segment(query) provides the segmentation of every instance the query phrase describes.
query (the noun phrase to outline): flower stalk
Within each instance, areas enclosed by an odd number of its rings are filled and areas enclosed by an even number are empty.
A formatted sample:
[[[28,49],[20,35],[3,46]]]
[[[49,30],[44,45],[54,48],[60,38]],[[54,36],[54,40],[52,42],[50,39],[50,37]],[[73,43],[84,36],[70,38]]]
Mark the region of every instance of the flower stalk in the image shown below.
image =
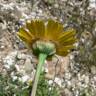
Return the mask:
[[[47,57],[47,54],[41,53],[39,55],[39,65],[38,63],[37,68],[34,82],[32,90],[31,96],[36,96],[36,91],[39,78],[40,74],[42,70],[42,66],[43,66],[45,61]]]

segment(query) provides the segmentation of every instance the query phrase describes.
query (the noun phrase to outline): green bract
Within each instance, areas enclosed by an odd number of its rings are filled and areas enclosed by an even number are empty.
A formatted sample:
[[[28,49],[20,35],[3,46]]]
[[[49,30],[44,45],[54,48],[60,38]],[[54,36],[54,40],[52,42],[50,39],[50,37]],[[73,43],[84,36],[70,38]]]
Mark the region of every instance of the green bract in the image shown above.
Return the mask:
[[[56,52],[56,48],[54,43],[50,42],[40,41],[36,41],[32,46],[32,47],[34,54],[38,55],[39,53],[43,53],[49,55],[47,56],[54,55]]]

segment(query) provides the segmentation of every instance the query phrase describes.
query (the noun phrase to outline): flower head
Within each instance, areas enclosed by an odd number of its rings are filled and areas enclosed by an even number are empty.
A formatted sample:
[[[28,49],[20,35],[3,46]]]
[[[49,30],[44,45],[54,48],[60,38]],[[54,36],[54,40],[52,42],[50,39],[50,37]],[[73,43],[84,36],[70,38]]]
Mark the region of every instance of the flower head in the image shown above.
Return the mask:
[[[24,43],[29,47],[27,48],[30,48],[36,56],[37,55],[40,53],[44,53],[50,56],[51,55],[56,54],[62,56],[66,56],[74,46],[73,45],[76,41],[75,34],[76,34],[74,29],[69,29],[66,31],[63,30],[63,25],[53,20],[48,20],[48,22],[44,22],[43,20],[33,20],[30,22],[26,22],[26,25],[20,28],[19,32],[17,33],[21,40],[25,42]]]

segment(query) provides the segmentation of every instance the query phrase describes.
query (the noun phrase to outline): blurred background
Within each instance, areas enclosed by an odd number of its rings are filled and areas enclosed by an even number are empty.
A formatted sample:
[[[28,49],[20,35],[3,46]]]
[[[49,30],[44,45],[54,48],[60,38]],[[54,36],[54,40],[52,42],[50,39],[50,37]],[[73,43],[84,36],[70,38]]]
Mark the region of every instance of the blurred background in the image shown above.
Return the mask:
[[[19,40],[16,34],[21,26],[24,25],[27,20],[38,19],[49,20],[47,19],[51,18],[60,22],[63,24],[65,30],[70,27],[76,29],[76,37],[78,38],[78,42],[75,44],[76,48],[66,57],[62,57],[58,56],[51,61],[46,62],[45,67],[44,65],[45,75],[46,76],[42,75],[39,83],[39,87],[37,91],[37,96],[96,96],[96,0],[0,0],[0,96],[30,96],[30,92],[36,69],[36,65],[38,61],[26,48],[23,43]]]

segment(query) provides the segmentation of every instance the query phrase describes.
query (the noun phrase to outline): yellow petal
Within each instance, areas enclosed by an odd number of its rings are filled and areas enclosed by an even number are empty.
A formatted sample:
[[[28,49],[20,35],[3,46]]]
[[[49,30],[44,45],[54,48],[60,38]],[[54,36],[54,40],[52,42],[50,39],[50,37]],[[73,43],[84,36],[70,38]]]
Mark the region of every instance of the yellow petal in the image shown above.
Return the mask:
[[[31,34],[35,35],[33,36],[35,37],[36,32],[35,29],[34,25],[35,27],[34,22],[34,21],[31,21],[31,23],[27,22],[26,24],[26,28],[31,32]]]
[[[57,51],[57,55],[62,56],[67,56],[69,52],[67,51]]]
[[[29,32],[24,29],[25,28],[20,28],[19,32],[17,34],[20,38],[20,39],[26,43],[27,46],[28,44],[28,47],[31,43],[32,44],[33,35]]]
[[[58,42],[64,46],[70,45],[74,44],[77,40],[77,39],[73,37],[68,39],[67,39],[63,42]]]
[[[69,30],[65,32],[62,32],[59,37],[58,42],[61,44],[63,44],[65,40],[66,41],[68,40],[66,39],[75,38],[76,31],[72,29]]]
[[[44,22],[40,20],[36,20],[35,22],[35,26],[36,30],[35,28],[36,33],[36,37],[39,38],[44,38],[45,31],[45,27]]]
[[[32,47],[32,40],[31,42],[24,37],[19,35],[20,39],[24,42],[27,47],[30,48]]]
[[[69,46],[62,46],[60,49],[64,51],[69,50],[75,48],[75,46],[71,45],[67,45]]]
[[[33,35],[29,32],[24,29],[25,28],[20,28],[18,34],[17,32],[18,36],[19,36],[19,35],[24,37],[28,39],[28,40],[32,40],[33,39]]]
[[[32,20],[31,23],[27,22],[26,25],[27,29],[33,34],[35,38],[38,38],[38,32],[39,34],[36,23],[38,21],[36,20]]]
[[[71,51],[69,50],[74,48],[75,47],[71,45],[69,46],[59,46],[57,49],[57,54],[63,56],[65,56]]]
[[[59,24],[58,22],[58,33],[61,34],[59,33],[63,32],[63,24]]]
[[[66,46],[58,46],[57,48],[57,52],[58,50],[61,51],[66,51],[74,48],[74,46],[73,45],[70,45]]]
[[[59,33],[63,31],[63,26],[57,22],[53,20],[49,20],[47,25],[46,28],[46,37],[47,37],[52,40],[57,40],[58,34],[61,34]]]

